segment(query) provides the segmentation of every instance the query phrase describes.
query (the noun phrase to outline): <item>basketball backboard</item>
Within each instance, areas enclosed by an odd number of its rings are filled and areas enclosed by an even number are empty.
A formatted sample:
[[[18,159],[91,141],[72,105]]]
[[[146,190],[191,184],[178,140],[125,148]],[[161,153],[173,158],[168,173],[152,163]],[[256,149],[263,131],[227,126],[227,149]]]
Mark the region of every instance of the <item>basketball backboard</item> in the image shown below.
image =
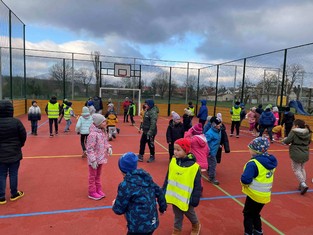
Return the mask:
[[[114,76],[117,77],[131,77],[131,65],[129,64],[121,64],[115,63],[114,66]]]

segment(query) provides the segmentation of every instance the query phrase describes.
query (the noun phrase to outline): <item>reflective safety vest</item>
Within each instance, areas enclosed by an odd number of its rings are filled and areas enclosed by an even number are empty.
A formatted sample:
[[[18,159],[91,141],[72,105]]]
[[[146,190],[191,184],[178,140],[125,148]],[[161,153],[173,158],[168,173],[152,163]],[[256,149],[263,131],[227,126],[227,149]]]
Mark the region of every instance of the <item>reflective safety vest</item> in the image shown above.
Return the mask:
[[[58,102],[54,104],[53,104],[49,102],[48,103],[48,118],[58,118],[59,116],[59,104]]]
[[[73,110],[70,106],[68,109],[64,109],[64,119],[66,120],[70,120],[71,116],[71,111]]]
[[[248,186],[243,186],[242,188],[242,192],[247,195],[255,201],[259,203],[265,204],[270,202],[271,198],[271,190],[273,182],[274,174],[275,169],[269,170],[264,167],[261,163],[254,159],[252,159],[248,162],[254,161],[256,165],[259,173],[257,177],[253,179],[252,183]],[[244,168],[245,169],[247,164],[246,164]]]
[[[241,108],[237,108],[237,109],[233,107],[232,108],[232,113],[231,120],[234,121],[240,121],[240,118]]]
[[[194,186],[194,181],[197,173],[199,169],[199,165],[196,163],[189,167],[181,167],[176,164],[176,158],[172,158],[169,167],[168,179],[168,183],[165,196],[167,203],[172,204],[176,206],[183,211],[187,211],[189,207],[189,203],[190,199]]]
[[[192,108],[191,107],[187,108],[191,111],[191,116],[194,116],[195,114],[195,108],[194,107]]]

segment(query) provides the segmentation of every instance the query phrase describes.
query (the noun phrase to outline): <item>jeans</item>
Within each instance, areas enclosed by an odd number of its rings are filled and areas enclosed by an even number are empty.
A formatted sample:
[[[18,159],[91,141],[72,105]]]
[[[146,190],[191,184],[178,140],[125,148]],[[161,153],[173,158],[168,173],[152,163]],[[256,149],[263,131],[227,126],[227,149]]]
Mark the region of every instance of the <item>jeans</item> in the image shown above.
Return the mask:
[[[0,198],[1,198],[5,197],[6,185],[6,180],[9,173],[9,177],[10,185],[11,195],[16,195],[18,190],[17,191],[18,183],[18,172],[20,164],[20,160],[16,161],[18,162],[10,163],[0,163]]]
[[[66,120],[66,124],[65,131],[69,131],[69,128],[71,124],[72,124],[71,119],[67,119],[69,120]]]

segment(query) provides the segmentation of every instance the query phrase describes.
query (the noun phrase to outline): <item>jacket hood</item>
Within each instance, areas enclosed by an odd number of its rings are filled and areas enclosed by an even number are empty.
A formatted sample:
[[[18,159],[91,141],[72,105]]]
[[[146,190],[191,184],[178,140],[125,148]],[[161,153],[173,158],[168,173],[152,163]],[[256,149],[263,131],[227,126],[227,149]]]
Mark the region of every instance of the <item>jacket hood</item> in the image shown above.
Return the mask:
[[[262,154],[263,155],[258,155],[253,158],[255,159],[261,163],[266,169],[271,170],[275,168],[276,168],[278,163],[276,158],[272,155]]]
[[[12,102],[8,100],[0,100],[0,117],[13,117],[14,110]]]
[[[189,153],[186,157],[182,158],[177,158],[176,161],[177,165],[181,166],[182,167],[188,167],[192,165],[196,162],[196,160],[195,156],[191,153]]]
[[[125,181],[129,182],[135,186],[146,187],[150,187],[153,183],[152,177],[146,172],[142,169],[137,169],[135,170],[127,173],[124,178],[125,180]]]
[[[57,98],[55,97],[51,97],[50,101],[48,101],[52,104],[58,103],[57,102]]]
[[[296,128],[292,129],[292,130],[297,137],[302,140],[308,140],[306,139],[310,138],[311,134],[307,128]]]
[[[207,103],[207,101],[205,100],[201,100],[201,104],[204,105],[208,104]]]
[[[146,99],[148,100],[145,100],[145,102],[149,107],[150,109],[154,107],[154,100],[150,99]]]

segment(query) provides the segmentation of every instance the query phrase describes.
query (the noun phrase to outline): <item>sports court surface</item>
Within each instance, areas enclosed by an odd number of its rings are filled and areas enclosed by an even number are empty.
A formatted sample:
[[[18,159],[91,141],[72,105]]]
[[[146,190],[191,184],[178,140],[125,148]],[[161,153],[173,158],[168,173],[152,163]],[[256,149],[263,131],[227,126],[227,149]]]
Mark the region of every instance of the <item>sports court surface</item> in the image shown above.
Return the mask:
[[[87,196],[88,173],[87,160],[81,158],[80,137],[74,131],[76,120],[73,120],[70,133],[63,133],[65,124],[64,119],[59,127],[59,135],[49,139],[47,118],[45,114],[39,123],[38,136],[30,136],[30,124],[27,120],[27,116],[19,117],[24,124],[29,135],[26,144],[23,149],[24,158],[21,163],[19,175],[19,190],[25,191],[25,197],[15,202],[8,201],[5,205],[0,205],[0,234],[29,234],[33,235],[44,234],[70,234],[81,235],[96,234],[119,235],[126,234],[126,222],[123,216],[115,215],[110,207],[116,195],[117,187],[122,180],[122,176],[117,165],[118,158],[124,153],[130,151],[138,153],[140,136],[138,132],[139,118],[135,119],[137,124],[133,127],[128,123],[118,123],[121,131],[117,138],[111,142],[113,149],[113,155],[109,159],[102,172],[102,183],[107,197],[99,201],[90,200]],[[217,178],[220,182],[220,186],[215,186],[204,180],[203,185],[204,189],[200,204],[196,209],[202,226],[201,234],[208,234],[219,235],[226,234],[243,235],[243,220],[242,211],[245,198],[241,191],[240,178],[244,165],[250,158],[247,147],[252,138],[244,127],[239,139],[230,137],[231,154],[223,154],[222,161],[217,167]],[[307,193],[302,196],[297,189],[298,184],[291,168],[288,152],[288,147],[277,142],[270,146],[270,152],[278,158],[278,166],[275,176],[271,203],[267,204],[262,211],[264,234],[269,235],[273,234],[306,235],[313,234],[313,221],[312,217],[313,205],[313,185],[311,181],[313,174],[313,160],[309,161],[306,166],[309,189]],[[140,167],[149,172],[161,187],[167,170],[168,156],[165,134],[169,118],[159,117],[158,124],[158,133],[156,137],[156,161],[152,163],[138,163]],[[154,234],[170,235],[173,227],[173,213],[170,205],[167,212],[160,217],[160,225]],[[182,235],[190,234],[191,228],[189,221],[185,217]],[[145,161],[149,152],[146,145]],[[7,185],[7,198],[10,191]],[[227,124],[228,134],[230,128]],[[312,144],[310,150],[312,155]]]

